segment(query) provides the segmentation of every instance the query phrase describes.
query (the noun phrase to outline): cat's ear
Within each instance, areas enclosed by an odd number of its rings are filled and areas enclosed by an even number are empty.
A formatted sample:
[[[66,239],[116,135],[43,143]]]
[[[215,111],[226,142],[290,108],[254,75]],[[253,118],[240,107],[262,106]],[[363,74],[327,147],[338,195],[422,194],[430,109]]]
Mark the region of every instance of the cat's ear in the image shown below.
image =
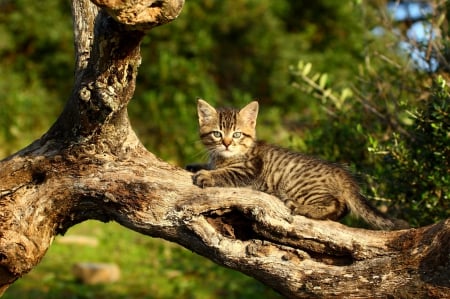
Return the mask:
[[[217,116],[217,112],[215,108],[208,104],[207,102],[200,98],[198,98],[197,101],[197,109],[199,122],[200,126],[210,122]]]
[[[256,121],[258,113],[259,105],[257,101],[253,101],[244,107],[239,111],[239,115],[244,122],[254,128],[256,127]]]

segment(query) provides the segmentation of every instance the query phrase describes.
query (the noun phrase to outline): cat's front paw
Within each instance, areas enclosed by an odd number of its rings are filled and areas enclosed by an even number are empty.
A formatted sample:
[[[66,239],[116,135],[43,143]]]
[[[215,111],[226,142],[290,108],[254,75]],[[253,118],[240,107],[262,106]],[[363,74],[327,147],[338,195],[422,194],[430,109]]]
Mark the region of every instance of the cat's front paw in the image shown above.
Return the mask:
[[[202,188],[209,187],[213,187],[214,185],[214,180],[210,172],[211,171],[201,170],[197,172],[192,176],[193,180],[193,183],[198,186]]]

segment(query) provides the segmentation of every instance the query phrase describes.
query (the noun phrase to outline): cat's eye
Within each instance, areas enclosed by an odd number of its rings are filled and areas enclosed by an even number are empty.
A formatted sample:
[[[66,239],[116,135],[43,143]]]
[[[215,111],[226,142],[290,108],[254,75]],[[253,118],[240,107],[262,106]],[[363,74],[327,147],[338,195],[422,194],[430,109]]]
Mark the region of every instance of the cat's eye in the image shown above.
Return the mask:
[[[241,132],[234,132],[232,136],[234,138],[240,138],[242,134]]]
[[[221,132],[217,131],[213,131],[212,133],[214,137],[219,138],[222,136]]]

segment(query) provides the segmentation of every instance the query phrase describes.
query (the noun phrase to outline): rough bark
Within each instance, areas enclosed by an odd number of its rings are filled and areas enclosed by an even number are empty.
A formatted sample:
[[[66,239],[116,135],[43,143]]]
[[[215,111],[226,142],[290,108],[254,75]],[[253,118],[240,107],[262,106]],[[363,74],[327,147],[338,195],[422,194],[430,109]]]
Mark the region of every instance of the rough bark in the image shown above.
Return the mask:
[[[144,148],[132,130],[127,116],[127,105],[133,95],[138,68],[141,61],[139,50],[141,40],[147,30],[175,19],[181,11],[183,0],[167,0],[101,1],[73,0],[76,62],[74,89],[61,116],[43,137],[0,163],[0,293],[39,263],[56,234],[63,234],[69,227],[88,219],[116,221],[126,227],[152,237],[158,237],[175,242],[224,266],[238,270],[256,278],[290,298],[346,298],[350,297],[369,298],[446,298],[450,292],[450,219],[422,228],[391,232],[373,231],[351,228],[332,221],[315,221],[299,216],[293,217],[280,201],[269,195],[247,189],[221,188],[202,189],[193,185],[190,174],[182,169],[165,163]]]

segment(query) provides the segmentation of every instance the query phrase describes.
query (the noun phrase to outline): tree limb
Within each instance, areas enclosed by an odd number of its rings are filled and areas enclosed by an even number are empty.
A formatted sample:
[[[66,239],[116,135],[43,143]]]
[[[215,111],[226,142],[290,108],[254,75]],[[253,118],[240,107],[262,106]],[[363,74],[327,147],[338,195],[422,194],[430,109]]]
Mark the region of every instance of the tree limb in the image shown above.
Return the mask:
[[[333,297],[422,297],[443,298],[450,292],[450,219],[425,228],[391,232],[373,231],[351,228],[335,222],[311,220],[301,216],[292,216],[282,202],[270,195],[248,189],[224,188],[201,189],[192,184],[191,175],[183,169],[163,162],[145,149],[130,126],[126,108],[133,95],[138,67],[141,60],[139,49],[141,40],[146,30],[174,19],[181,11],[183,1],[93,1],[98,7],[85,0],[72,2],[77,58],[74,89],[62,114],[45,135],[26,148],[0,162],[0,292],[40,262],[56,234],[62,234],[70,227],[85,220],[116,221],[124,226],[141,233],[175,242],[216,262],[254,277],[290,298]]]

